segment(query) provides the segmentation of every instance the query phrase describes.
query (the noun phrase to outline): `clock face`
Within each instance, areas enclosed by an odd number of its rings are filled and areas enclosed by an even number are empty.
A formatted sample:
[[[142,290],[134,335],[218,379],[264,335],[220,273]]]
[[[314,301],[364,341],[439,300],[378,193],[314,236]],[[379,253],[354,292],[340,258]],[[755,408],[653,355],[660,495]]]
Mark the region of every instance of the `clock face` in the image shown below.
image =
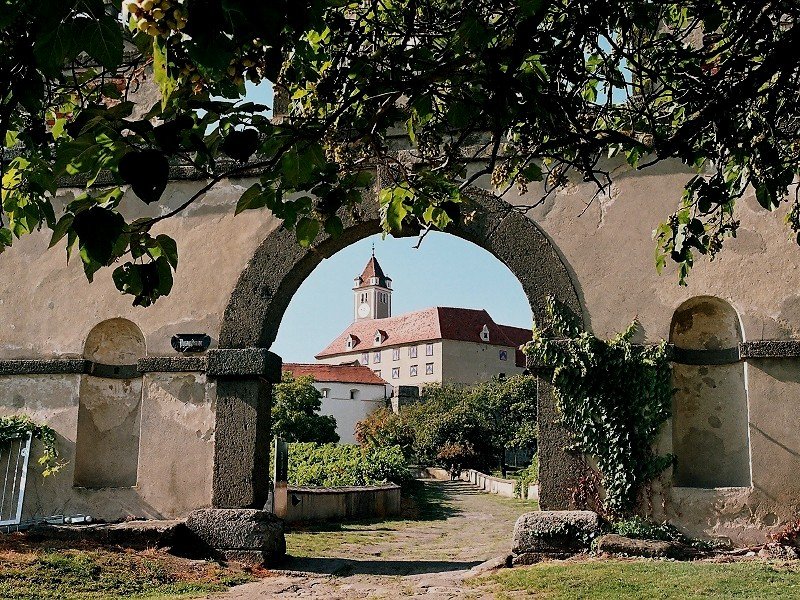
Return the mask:
[[[358,309],[358,315],[361,317],[367,317],[370,311],[370,307],[369,304],[365,303],[361,303]]]

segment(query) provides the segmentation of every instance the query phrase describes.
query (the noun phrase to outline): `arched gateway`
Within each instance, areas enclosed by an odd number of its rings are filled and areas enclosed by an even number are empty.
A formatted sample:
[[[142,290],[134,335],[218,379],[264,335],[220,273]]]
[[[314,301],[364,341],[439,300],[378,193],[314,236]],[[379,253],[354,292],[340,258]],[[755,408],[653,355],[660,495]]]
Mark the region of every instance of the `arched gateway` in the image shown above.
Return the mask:
[[[266,499],[269,468],[269,417],[271,402],[271,386],[280,379],[281,359],[268,351],[276,337],[283,314],[299,286],[321,261],[353,243],[380,231],[377,201],[364,202],[366,213],[358,222],[350,218],[342,235],[334,238],[321,235],[311,249],[303,249],[297,243],[294,232],[280,229],[269,235],[259,247],[240,276],[226,308],[219,338],[219,349],[209,352],[208,374],[217,378],[216,432],[213,489],[213,506],[223,508],[263,506]],[[535,224],[510,205],[486,192],[475,190],[461,208],[470,218],[450,227],[447,232],[471,242],[490,252],[508,267],[520,282],[537,320],[544,320],[544,301],[550,294],[582,316],[582,310],[575,284],[553,244]],[[567,502],[567,489],[581,470],[579,460],[563,450],[563,432],[558,425],[550,387],[541,381],[538,396],[539,412],[540,502],[544,508],[564,508]]]

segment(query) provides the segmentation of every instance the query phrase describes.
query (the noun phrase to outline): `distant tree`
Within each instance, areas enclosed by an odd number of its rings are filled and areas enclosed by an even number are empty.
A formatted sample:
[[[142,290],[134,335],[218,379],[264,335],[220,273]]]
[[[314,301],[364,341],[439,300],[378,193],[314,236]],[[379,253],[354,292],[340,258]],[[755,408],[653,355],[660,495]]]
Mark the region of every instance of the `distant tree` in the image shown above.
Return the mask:
[[[536,383],[532,376],[518,375],[504,380],[496,379],[470,386],[450,384],[428,386],[423,391],[419,402],[402,407],[398,415],[387,410],[380,410],[356,425],[356,433],[359,443],[368,447],[385,447],[400,445],[406,455],[421,463],[453,465],[483,469],[500,468],[505,475],[505,449],[514,447],[535,448],[537,435]]]
[[[395,413],[391,409],[382,408],[372,413],[356,424],[355,431],[356,441],[362,446],[369,448],[380,448],[396,446],[400,447],[407,460],[413,457],[413,447],[415,436],[413,429],[410,424],[401,414]]]
[[[313,385],[313,378],[309,376],[295,378],[289,372],[283,374],[281,383],[275,385],[273,397],[272,418],[272,431],[274,435],[290,442],[337,443],[340,439],[336,431],[336,419],[332,416],[317,414],[321,407],[321,394]]]
[[[506,473],[505,450],[509,448],[524,448],[535,449],[538,435],[537,419],[536,382],[534,377],[526,375],[516,375],[506,379],[493,379],[489,382],[475,385],[470,391],[470,400],[489,423],[493,446],[498,449],[499,466],[504,477]]]

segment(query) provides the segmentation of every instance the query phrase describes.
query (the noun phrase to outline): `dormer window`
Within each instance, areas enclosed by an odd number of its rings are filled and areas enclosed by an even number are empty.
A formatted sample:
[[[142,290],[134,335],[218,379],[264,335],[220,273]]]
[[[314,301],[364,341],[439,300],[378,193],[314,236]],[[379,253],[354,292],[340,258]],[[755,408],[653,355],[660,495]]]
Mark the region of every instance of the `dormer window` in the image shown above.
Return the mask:
[[[357,345],[359,341],[357,337],[351,334],[349,334],[346,343],[346,347],[348,350],[352,349]]]
[[[387,339],[387,334],[383,331],[381,330],[377,330],[374,335],[374,345],[378,345],[382,343]]]
[[[488,326],[484,325],[481,331],[481,339],[485,342],[489,342],[490,339]]]
[[[378,278],[376,277],[371,277],[370,280],[370,285],[377,285],[378,283]]]

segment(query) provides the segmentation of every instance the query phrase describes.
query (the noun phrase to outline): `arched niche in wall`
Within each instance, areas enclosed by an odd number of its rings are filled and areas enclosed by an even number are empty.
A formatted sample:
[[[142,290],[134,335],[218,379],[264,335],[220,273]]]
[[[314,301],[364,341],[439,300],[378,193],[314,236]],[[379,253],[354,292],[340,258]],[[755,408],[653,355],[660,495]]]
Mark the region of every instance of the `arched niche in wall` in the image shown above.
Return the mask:
[[[723,300],[708,296],[693,298],[683,303],[674,313],[670,333],[670,341],[676,347],[676,362],[673,367],[673,379],[676,390],[673,400],[673,450],[677,459],[673,480],[677,486],[705,488],[728,487],[745,487],[751,485],[750,452],[748,425],[748,406],[745,365],[737,360],[738,354],[735,350],[742,339],[742,329],[738,315],[732,306]]]
[[[136,362],[145,355],[145,342],[143,334],[135,324],[125,319],[115,318],[100,323],[91,330],[84,345],[84,358],[93,363],[92,375],[83,375],[81,380],[76,445],[74,485],[87,488],[130,487],[137,484],[142,391],[142,379],[135,370]]]

